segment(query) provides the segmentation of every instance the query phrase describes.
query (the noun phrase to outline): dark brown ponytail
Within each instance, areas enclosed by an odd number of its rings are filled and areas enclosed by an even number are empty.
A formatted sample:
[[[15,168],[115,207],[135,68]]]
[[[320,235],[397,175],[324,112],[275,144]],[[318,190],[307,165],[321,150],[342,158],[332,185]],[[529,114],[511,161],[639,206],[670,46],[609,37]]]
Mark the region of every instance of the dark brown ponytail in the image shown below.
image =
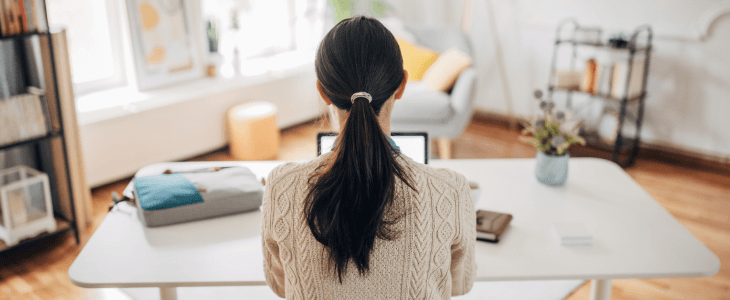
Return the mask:
[[[329,159],[310,178],[311,188],[306,198],[305,215],[312,235],[328,249],[330,263],[341,282],[350,260],[354,262],[360,274],[364,276],[369,270],[369,260],[376,238],[391,240],[397,237],[390,227],[397,219],[384,218],[394,201],[396,176],[413,190],[410,177],[404,168],[395,160],[398,153],[378,123],[377,116],[385,103],[397,90],[403,79],[403,63],[398,45],[393,36],[379,21],[365,17],[357,17],[341,21],[324,38],[319,48],[315,64],[321,90],[335,106],[350,112]],[[372,97],[372,103],[362,96],[351,102],[350,97],[356,92],[368,92]]]

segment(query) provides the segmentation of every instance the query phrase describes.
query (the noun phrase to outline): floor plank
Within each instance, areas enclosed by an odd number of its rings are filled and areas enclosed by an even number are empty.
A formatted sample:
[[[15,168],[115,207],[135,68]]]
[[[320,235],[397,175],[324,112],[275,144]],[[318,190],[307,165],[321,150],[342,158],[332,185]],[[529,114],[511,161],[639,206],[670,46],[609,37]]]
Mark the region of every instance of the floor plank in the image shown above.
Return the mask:
[[[630,176],[721,259],[722,265],[717,275],[704,278],[613,280],[613,299],[730,299],[730,174],[721,174],[699,170],[691,166],[639,158],[634,166],[626,169]],[[71,235],[62,235],[0,253],[0,299],[84,299],[84,290],[70,284],[66,272],[83,245],[77,246]],[[534,148],[517,140],[519,133],[493,124],[476,122],[469,125],[464,134],[453,142],[452,152],[453,158],[533,158],[536,153]],[[315,122],[282,131],[278,160],[297,160],[314,157],[316,153],[316,134],[320,131],[331,131],[325,122]],[[86,233],[89,237],[107,214],[111,191],[122,192],[130,179],[126,179],[93,189],[93,220]],[[201,161],[233,160],[225,148],[193,159]],[[588,299],[590,284],[585,284],[565,299],[571,300]],[[571,156],[608,156],[604,153],[588,148],[574,149]],[[438,155],[435,145],[432,150]]]

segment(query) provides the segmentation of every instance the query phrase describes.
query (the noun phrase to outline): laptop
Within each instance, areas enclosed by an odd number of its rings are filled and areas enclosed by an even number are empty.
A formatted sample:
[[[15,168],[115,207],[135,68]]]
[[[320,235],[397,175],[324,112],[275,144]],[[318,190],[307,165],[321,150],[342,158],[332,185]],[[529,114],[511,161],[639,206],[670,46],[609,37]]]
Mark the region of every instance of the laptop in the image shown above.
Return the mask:
[[[424,132],[391,132],[391,138],[400,149],[401,153],[415,161],[425,164],[428,164],[428,135]],[[317,137],[317,156],[330,152],[334,145],[338,134],[334,132],[320,132]]]

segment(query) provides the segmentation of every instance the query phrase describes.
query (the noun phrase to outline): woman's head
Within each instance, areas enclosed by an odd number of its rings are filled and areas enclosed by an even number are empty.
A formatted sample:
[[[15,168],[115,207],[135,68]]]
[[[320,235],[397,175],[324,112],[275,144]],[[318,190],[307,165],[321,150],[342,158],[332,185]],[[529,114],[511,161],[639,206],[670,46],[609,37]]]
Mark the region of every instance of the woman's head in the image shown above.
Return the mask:
[[[382,108],[393,95],[398,99],[403,92],[407,75],[404,73],[402,56],[397,42],[393,35],[376,19],[360,16],[341,21],[326,35],[320,45],[316,58],[315,64],[319,90],[325,100],[340,109],[349,112],[353,104],[350,98],[354,93],[365,92],[373,96],[370,104],[376,115],[380,114]]]
[[[386,110],[392,109],[393,101],[402,94],[407,76],[404,71],[399,47],[391,33],[377,20],[365,17],[356,17],[341,21],[324,38],[317,53],[316,66],[319,90],[324,100],[336,106],[345,116],[337,142],[329,156],[310,178],[310,188],[306,201],[305,212],[309,228],[314,236],[328,251],[330,264],[341,281],[349,262],[353,261],[360,274],[366,274],[369,270],[369,260],[376,238],[387,240],[396,238],[390,226],[398,221],[398,216],[386,217],[394,201],[396,177],[413,189],[409,175],[396,159],[399,153],[381,127],[378,116],[389,115]],[[373,101],[362,97],[352,98],[354,93],[368,93]]]

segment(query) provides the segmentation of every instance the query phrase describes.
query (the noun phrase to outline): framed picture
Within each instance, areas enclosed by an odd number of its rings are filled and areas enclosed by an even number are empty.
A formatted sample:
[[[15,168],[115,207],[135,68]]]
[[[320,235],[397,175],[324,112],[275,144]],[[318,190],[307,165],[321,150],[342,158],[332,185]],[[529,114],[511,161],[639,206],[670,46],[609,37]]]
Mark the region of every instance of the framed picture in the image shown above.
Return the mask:
[[[192,6],[193,1],[179,0],[127,0],[129,21],[138,86],[140,90],[147,90],[184,81],[200,78],[203,74],[193,14],[195,10]]]

